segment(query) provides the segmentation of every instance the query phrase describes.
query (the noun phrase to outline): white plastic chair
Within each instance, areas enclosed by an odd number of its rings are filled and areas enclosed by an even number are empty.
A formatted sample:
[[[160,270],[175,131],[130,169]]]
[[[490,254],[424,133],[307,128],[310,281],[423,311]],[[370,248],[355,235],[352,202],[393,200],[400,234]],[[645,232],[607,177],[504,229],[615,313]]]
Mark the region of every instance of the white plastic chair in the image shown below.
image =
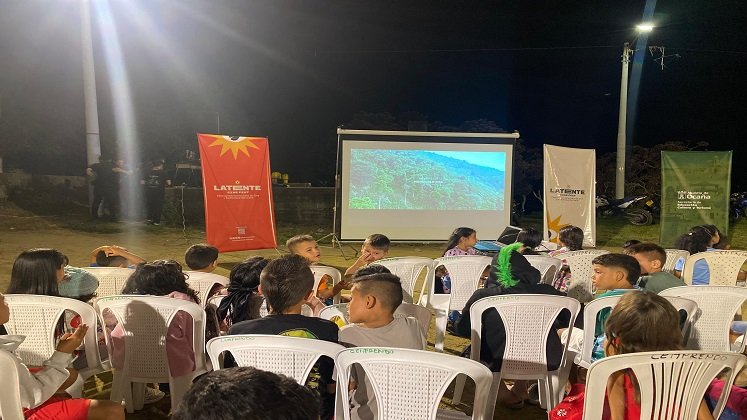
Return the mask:
[[[0,394],[0,418],[7,420],[25,420],[20,395],[20,382],[17,367],[17,361],[14,355],[5,351],[0,351],[0,377],[4,380],[3,390]]]
[[[613,309],[621,298],[621,295],[597,298],[588,303],[584,307],[584,311],[583,316],[584,320],[583,339],[583,345],[581,349],[572,349],[581,351],[576,356],[575,363],[584,368],[588,369],[592,362],[592,355],[594,343],[596,336],[596,331],[597,317],[600,312],[605,309]]]
[[[442,352],[444,348],[444,339],[448,315],[451,310],[461,311],[478,286],[480,280],[485,268],[491,266],[492,258],[487,256],[456,256],[452,257],[442,257],[434,261],[434,268],[443,265],[448,272],[451,280],[451,294],[435,294],[434,285],[431,285],[429,301],[430,308],[434,310],[436,319],[435,323],[436,329],[435,346],[436,350]]]
[[[115,267],[84,267],[85,271],[89,272],[98,279],[99,285],[96,291],[97,297],[105,297],[120,294],[128,278],[134,273],[134,269]]]
[[[184,273],[188,275],[187,283],[189,287],[197,292],[200,298],[200,302],[203,307],[206,306],[211,292],[216,285],[227,286],[229,282],[229,279],[223,276],[217,274],[192,271],[187,271]]]
[[[395,312],[394,316],[410,317],[415,318],[418,322],[423,336],[427,338],[428,331],[432,314],[430,310],[422,306],[410,303],[402,302]]]
[[[65,310],[69,310],[79,315],[83,324],[89,327],[84,339],[85,356],[88,367],[79,371],[80,376],[86,379],[95,374],[110,369],[109,361],[102,362],[98,346],[97,333],[98,317],[93,307],[86,303],[70,298],[39,295],[17,294],[7,294],[4,299],[10,308],[10,321],[4,325],[9,333],[27,336],[16,352],[26,365],[42,366],[43,362],[50,358],[56,349],[56,333],[59,320],[65,316]]]
[[[427,291],[431,289],[435,276],[434,261],[426,257],[400,257],[384,259],[374,262],[385,267],[400,278],[404,294],[404,302],[409,303],[414,303],[414,297],[416,282],[425,268],[426,271],[425,278],[421,287],[418,303],[424,306],[428,306],[428,295]]]
[[[323,319],[330,320],[336,316],[340,317],[344,322],[344,324],[349,324],[348,312],[347,308],[347,304],[336,304],[334,305],[330,305],[323,308],[319,311],[318,317]]]
[[[696,302],[698,306],[698,312],[692,324],[686,346],[689,349],[708,351],[728,351],[733,350],[729,341],[730,327],[736,313],[741,310],[742,305],[747,298],[747,288],[733,286],[682,286],[666,289],[659,294],[666,297],[670,296],[686,298]],[[735,351],[744,352],[746,343],[742,342]]]
[[[333,286],[338,284],[342,280],[342,276],[341,272],[337,269],[333,267],[324,266],[318,265],[312,265],[310,267],[314,275],[315,281],[313,290],[317,290],[324,276],[327,275],[331,277],[333,281]],[[335,304],[340,303],[340,294],[333,297],[333,303]]]
[[[609,253],[609,251],[603,250],[580,250],[576,251],[571,251],[561,254],[559,257],[565,260],[570,268],[571,272],[571,283],[568,285],[567,296],[578,299],[582,303],[586,303],[592,300],[594,296],[593,284],[591,280],[593,269],[592,264],[592,260],[598,256]]]
[[[289,376],[301,384],[305,383],[313,367],[321,356],[326,356],[333,359],[339,351],[345,349],[341,344],[305,338],[274,335],[245,334],[212,338],[207,344],[207,352],[215,369],[221,369],[220,358],[225,351],[230,352],[238,366],[251,366],[255,368]]]
[[[575,299],[562,296],[527,294],[516,294],[486,297],[476,301],[470,308],[471,330],[471,359],[480,362],[482,326],[482,315],[486,310],[493,309],[497,311],[504,326],[506,343],[500,372],[494,372],[490,396],[490,413],[494,407],[501,379],[532,380],[540,380],[539,388],[540,400],[543,408],[550,409],[560,402],[562,389],[569,371],[565,369],[569,336],[563,344],[563,352],[558,370],[548,372],[547,359],[547,340],[554,322],[563,310],[568,310],[570,314],[569,325],[573,325],[582,305]],[[463,380],[458,380],[454,393],[454,405],[460,402],[464,384]]]
[[[693,300],[682,297],[670,296],[662,296],[670,302],[679,313],[683,311],[687,314],[682,328],[683,337],[687,338],[689,334],[696,316],[698,315],[698,304]]]
[[[577,355],[575,361],[577,365],[588,369],[592,362],[592,354],[594,342],[596,338],[596,329],[597,317],[600,311],[604,309],[613,309],[616,305],[623,295],[597,298],[585,305],[584,310],[584,326],[583,347]],[[682,327],[683,337],[687,337],[687,333],[691,329],[693,321],[698,312],[698,304],[693,300],[680,297],[670,296],[662,296],[670,302],[678,312],[682,310],[686,312],[686,316],[685,321]]]
[[[493,414],[488,403],[490,386],[492,375],[488,368],[477,362],[451,355],[418,350],[377,347],[360,347],[342,350],[335,359],[337,374],[337,395],[335,419],[350,420],[348,384],[353,364],[360,364],[372,386],[377,402],[377,418],[389,420],[430,420],[446,418],[460,419],[470,419],[466,414],[449,410],[438,410],[439,403],[445,391],[457,375],[463,374],[473,379],[476,385],[472,419],[492,419]]]
[[[673,249],[665,249],[666,257],[666,261],[663,267],[662,266],[662,270],[670,273],[674,273],[676,264],[679,259],[687,259],[690,254],[687,250]]]
[[[562,265],[562,261],[558,258],[552,257],[545,255],[525,255],[525,257],[532,266],[539,270],[542,276],[540,281],[545,284],[552,284],[556,274]]]
[[[734,286],[741,268],[747,259],[747,251],[733,250],[716,250],[714,251],[701,252],[689,256],[685,261],[682,274],[683,281],[688,285],[692,285],[693,273],[696,261],[703,259],[709,268],[709,285],[716,286]]]
[[[204,310],[200,305],[187,301],[167,297],[132,295],[117,295],[98,299],[94,304],[101,316],[108,310],[116,317],[118,324],[123,330],[125,361],[122,369],[114,369],[111,396],[111,401],[120,402],[124,399],[127,411],[131,413],[143,407],[144,388],[146,383],[168,382],[170,386],[171,403],[172,411],[177,408],[185,394],[189,389],[194,378],[210,370],[205,361],[205,334]],[[193,324],[193,348],[195,360],[195,370],[189,374],[177,377],[171,376],[166,349],[166,338],[168,327],[179,310],[191,316]],[[111,349],[111,332],[106,330],[107,343]]]
[[[662,351],[625,354],[607,357],[592,364],[588,372],[583,414],[583,419],[601,419],[605,404],[606,385],[611,373],[630,368],[634,373],[640,388],[641,418],[649,419],[696,420],[698,409],[712,380],[725,369],[730,369],[729,376],[725,381],[724,390],[713,412],[713,417],[718,419],[723,410],[735,378],[747,359],[744,355],[731,353],[716,353],[697,351]]]

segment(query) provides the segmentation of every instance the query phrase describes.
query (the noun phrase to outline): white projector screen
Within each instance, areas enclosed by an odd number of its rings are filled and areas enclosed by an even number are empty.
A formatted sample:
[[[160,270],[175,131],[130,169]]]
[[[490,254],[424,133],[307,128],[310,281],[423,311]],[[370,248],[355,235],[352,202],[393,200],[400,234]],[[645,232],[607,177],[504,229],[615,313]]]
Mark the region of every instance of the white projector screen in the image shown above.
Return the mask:
[[[393,240],[406,241],[445,241],[456,227],[465,226],[477,229],[479,239],[494,239],[510,222],[513,146],[518,134],[472,133],[390,132],[354,130],[338,130],[340,144],[338,192],[339,234],[341,240],[360,240],[373,233],[381,233]]]

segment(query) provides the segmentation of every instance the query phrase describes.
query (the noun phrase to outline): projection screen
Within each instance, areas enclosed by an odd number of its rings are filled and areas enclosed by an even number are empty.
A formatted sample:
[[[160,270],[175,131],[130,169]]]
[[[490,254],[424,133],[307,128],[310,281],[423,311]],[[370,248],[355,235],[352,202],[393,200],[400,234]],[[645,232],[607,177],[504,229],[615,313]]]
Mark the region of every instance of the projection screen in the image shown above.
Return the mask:
[[[341,240],[361,240],[373,233],[381,233],[396,241],[445,241],[456,227],[465,226],[476,229],[480,239],[494,239],[510,223],[513,147],[519,133],[470,133],[375,131],[338,129],[338,167],[336,217],[336,230]]]

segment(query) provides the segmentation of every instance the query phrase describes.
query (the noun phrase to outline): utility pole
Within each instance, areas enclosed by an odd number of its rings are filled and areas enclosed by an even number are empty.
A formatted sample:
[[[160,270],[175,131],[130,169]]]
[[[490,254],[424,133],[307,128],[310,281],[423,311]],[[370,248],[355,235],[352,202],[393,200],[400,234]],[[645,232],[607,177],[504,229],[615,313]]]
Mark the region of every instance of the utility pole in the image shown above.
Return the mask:
[[[625,192],[626,147],[627,145],[626,128],[627,112],[628,80],[629,74],[628,68],[632,51],[628,42],[625,42],[622,55],[622,68],[620,94],[620,100],[617,139],[616,168],[616,179],[615,198],[624,198]]]
[[[85,115],[86,137],[86,150],[87,164],[91,165],[97,162],[101,154],[96,88],[91,25],[90,2],[87,0],[80,0],[81,14],[81,31],[82,63],[84,87]],[[93,201],[92,191],[89,191],[89,206]]]

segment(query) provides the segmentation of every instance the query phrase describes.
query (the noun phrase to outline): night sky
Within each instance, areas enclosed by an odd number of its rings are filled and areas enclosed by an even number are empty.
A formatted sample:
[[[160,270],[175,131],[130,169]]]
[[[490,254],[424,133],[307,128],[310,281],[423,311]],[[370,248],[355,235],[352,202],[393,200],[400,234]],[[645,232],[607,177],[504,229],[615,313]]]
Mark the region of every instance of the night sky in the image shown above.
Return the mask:
[[[195,132],[215,133],[218,113],[222,134],[270,137],[272,169],[291,173],[291,181],[311,181],[318,185],[332,184],[336,145],[335,127],[350,121],[358,111],[424,114],[429,120],[451,125],[482,118],[492,120],[508,131],[518,130],[528,146],[540,147],[544,143],[597,149],[600,154],[615,149],[623,42],[635,39],[634,25],[642,20],[646,1],[532,1],[458,2],[448,1],[110,0],[133,101],[137,137],[143,160],[162,156],[174,161],[184,149],[197,150]],[[735,187],[745,178],[743,140],[747,127],[743,103],[747,93],[747,2],[732,0],[658,0],[653,17],[657,26],[647,44],[667,47],[664,70],[647,51],[639,68],[641,81],[630,139],[642,146],[668,141],[709,142],[712,150],[734,150]],[[77,174],[85,167],[84,115],[80,41],[80,18],[77,0],[0,0],[0,156],[4,156],[6,170],[16,166],[35,172]],[[114,155],[118,146],[112,102],[111,76],[100,31],[94,26],[97,84],[103,152]]]

